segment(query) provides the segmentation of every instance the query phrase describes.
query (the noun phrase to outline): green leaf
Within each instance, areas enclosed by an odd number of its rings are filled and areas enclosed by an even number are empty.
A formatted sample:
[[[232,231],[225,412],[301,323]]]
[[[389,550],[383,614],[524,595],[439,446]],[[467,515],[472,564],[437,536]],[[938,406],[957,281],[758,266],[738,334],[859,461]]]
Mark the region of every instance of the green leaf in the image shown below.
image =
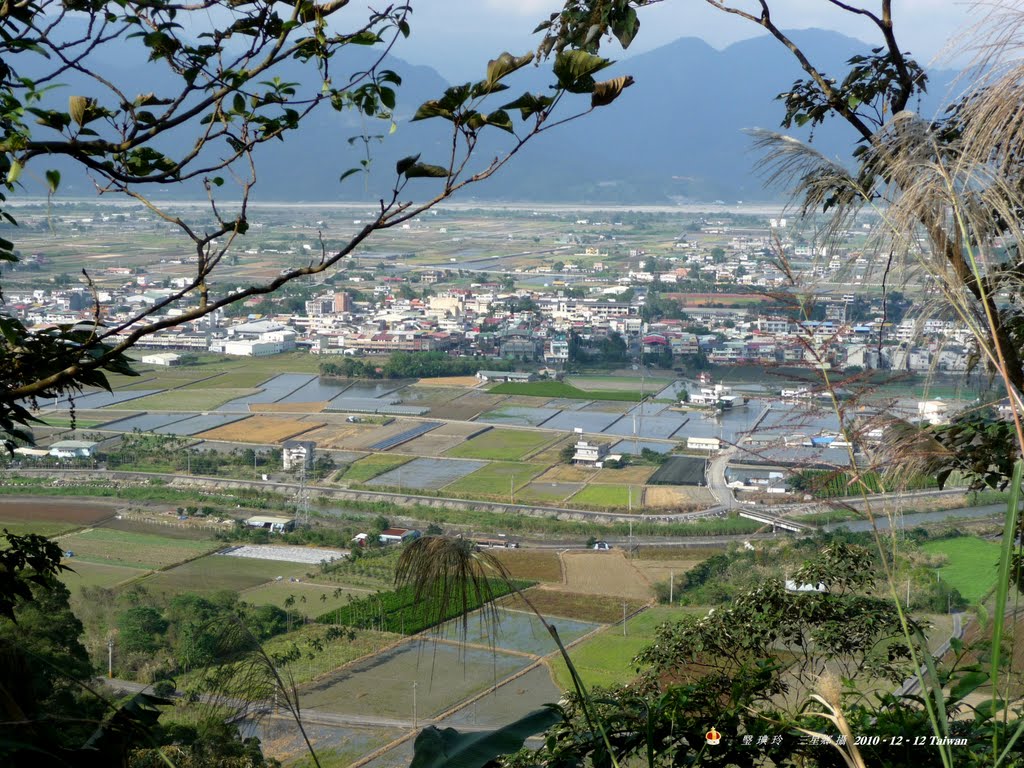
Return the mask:
[[[23,169],[23,165],[17,160],[12,160],[7,174],[6,181],[7,184],[13,184],[17,182]]]
[[[212,178],[211,181],[215,186],[220,187],[224,185],[224,179],[218,176]]]
[[[534,56],[533,52],[518,57],[506,52],[502,52],[496,59],[488,61],[486,81],[489,85],[494,85],[500,82],[504,77],[528,64],[533,60]]]
[[[418,161],[420,154],[415,154],[417,155],[408,156],[399,160],[396,164],[396,173],[400,175],[404,173]]]
[[[612,25],[612,31],[623,49],[628,48],[638,32],[640,25],[639,19],[635,10],[633,7],[627,7],[624,17],[613,22]]]
[[[240,114],[244,114],[246,110],[245,105],[245,100],[241,93],[235,93],[233,100],[233,112]]]
[[[521,116],[524,120],[535,114],[541,112],[553,103],[553,99],[551,97],[535,95],[527,92],[514,101],[506,104],[502,105],[501,110],[512,109],[519,109]]]
[[[424,729],[416,738],[414,745],[414,753],[410,768],[481,768],[501,756],[520,750],[527,738],[557,724],[562,719],[560,714],[555,708],[545,708],[531,713],[497,730],[461,734],[451,727],[441,730],[432,726]]]
[[[354,174],[358,173],[363,170],[359,168],[350,168],[343,173],[339,178],[339,182],[344,181],[348,177]]]
[[[506,111],[499,109],[489,114],[484,117],[486,124],[499,128],[513,134],[513,124],[509,115]]]
[[[561,51],[556,56],[553,71],[559,82],[559,86],[570,92],[577,93],[588,93],[592,91],[594,85],[593,74],[611,65],[613,61],[579,50]]]
[[[977,671],[966,673],[957,680],[950,690],[950,696],[954,701],[962,699],[986,682],[989,678],[988,673]]]
[[[439,117],[449,120],[454,119],[451,110],[445,108],[436,100],[430,100],[421,105],[417,110],[411,121],[415,121]]]
[[[49,192],[52,194],[56,192],[59,186],[61,178],[61,175],[59,171],[51,169],[46,171],[44,175],[47,181]]]
[[[601,82],[595,84],[592,94],[591,103],[591,107],[597,107],[609,105],[620,95],[625,88],[631,86],[634,82],[633,77],[629,75]]]
[[[404,171],[406,178],[446,178],[450,175],[447,168],[441,166],[428,164],[416,163]]]

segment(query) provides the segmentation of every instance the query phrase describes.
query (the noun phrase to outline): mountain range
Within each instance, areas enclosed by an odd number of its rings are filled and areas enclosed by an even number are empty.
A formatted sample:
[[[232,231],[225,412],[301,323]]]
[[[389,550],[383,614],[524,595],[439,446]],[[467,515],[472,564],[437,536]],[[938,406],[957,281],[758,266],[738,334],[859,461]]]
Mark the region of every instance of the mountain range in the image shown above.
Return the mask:
[[[617,63],[600,74],[601,79],[630,74],[636,81],[615,103],[537,137],[492,178],[465,191],[461,200],[590,202],[608,204],[770,200],[785,197],[785,190],[767,189],[755,172],[748,128],[777,128],[785,110],[775,97],[803,75],[792,56],[774,40],[766,36],[740,41],[720,51],[691,36]],[[396,114],[397,129],[388,136],[388,124],[326,109],[315,112],[289,140],[260,148],[258,159],[259,179],[252,196],[258,200],[287,202],[373,200],[389,196],[397,159],[421,152],[423,162],[445,164],[451,148],[447,125],[438,120],[408,122],[419,103],[440,96],[449,85],[433,68],[390,58],[385,64],[403,77]],[[835,77],[843,76],[845,60],[869,48],[865,43],[831,31],[806,30],[790,33],[810,58]],[[111,75],[128,93],[161,90],[143,63],[114,58]],[[842,159],[849,159],[855,137],[836,121],[816,129],[812,140],[820,152]],[[543,93],[554,76],[544,66],[521,69],[508,80],[508,102],[526,90]],[[71,167],[39,159],[26,180],[29,192],[45,167],[58,167],[64,175],[62,194],[90,194],[93,184]],[[955,72],[931,71],[930,95],[915,108],[925,114],[935,114]],[[508,144],[509,137],[496,130],[485,133],[477,152],[478,168]],[[360,134],[385,135],[370,141],[371,171],[339,182],[340,175],[364,157],[364,142],[350,139]],[[423,196],[440,187],[439,179],[411,180],[408,193]],[[335,65],[358,70],[370,52],[360,48]],[[159,196],[196,196],[196,187],[160,189]],[[301,70],[295,65],[282,72],[283,77],[301,78]],[[167,139],[180,147],[188,144],[185,134]],[[797,138],[808,139],[807,131],[792,131]],[[86,85],[70,81],[71,92]],[[585,109],[587,97],[576,97]]]

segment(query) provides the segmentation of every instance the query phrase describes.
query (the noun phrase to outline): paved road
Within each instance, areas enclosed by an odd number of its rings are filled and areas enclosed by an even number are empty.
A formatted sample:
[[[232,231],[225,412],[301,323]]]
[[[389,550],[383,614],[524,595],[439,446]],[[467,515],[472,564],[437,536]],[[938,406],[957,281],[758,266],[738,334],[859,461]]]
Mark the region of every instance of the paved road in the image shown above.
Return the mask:
[[[730,510],[735,507],[736,501],[732,489],[728,487],[725,476],[727,466],[733,457],[737,454],[739,449],[735,447],[730,447],[713,458],[709,463],[706,478],[707,485],[719,503],[719,509]]]

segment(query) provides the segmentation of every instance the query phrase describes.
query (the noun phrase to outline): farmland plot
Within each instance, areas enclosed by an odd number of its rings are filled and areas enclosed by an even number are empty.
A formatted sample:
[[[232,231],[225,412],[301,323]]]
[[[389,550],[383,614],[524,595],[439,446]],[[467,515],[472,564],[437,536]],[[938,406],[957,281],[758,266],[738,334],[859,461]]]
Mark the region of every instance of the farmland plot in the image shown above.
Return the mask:
[[[191,592],[240,591],[279,579],[304,578],[308,572],[315,571],[315,567],[307,564],[208,555],[147,578],[145,584],[151,591],[168,593]]]
[[[304,438],[317,442],[318,449],[350,448],[352,443],[356,441],[359,437],[376,428],[373,424],[336,424],[330,423],[306,434]]]
[[[691,509],[710,506],[716,503],[716,499],[708,488],[697,486],[687,486],[653,485],[646,488],[644,494],[644,506],[654,509]]]
[[[479,417],[477,421],[485,423],[503,424],[519,426],[538,426],[560,413],[558,410],[524,406],[510,405],[503,405],[486,413]]]
[[[50,500],[34,498],[0,497],[0,522],[24,523],[58,524],[76,527],[98,523],[114,515],[117,507],[109,504],[95,503],[80,501]]]
[[[537,483],[550,482],[563,482],[584,483],[589,481],[600,471],[590,467],[579,465],[569,465],[561,464],[550,468],[547,472],[537,478]]]
[[[581,483],[561,482],[541,482],[537,481],[530,484],[518,490],[516,496],[517,503],[535,503],[543,505],[556,505],[584,487]]]
[[[528,658],[477,648],[459,648],[454,645],[422,639],[414,639],[398,647],[337,671],[303,689],[300,700],[303,709],[342,714],[360,714],[399,719],[412,719],[412,684],[417,683],[417,713],[420,718],[433,717],[472,695],[482,691],[529,663]]]
[[[478,436],[449,451],[449,456],[464,458],[474,458],[498,460],[520,460],[552,442],[552,436],[546,433],[531,431],[492,429]]]
[[[626,557],[622,549],[604,552],[567,552],[562,555],[566,578],[566,589],[576,592],[607,595],[644,600],[651,596],[650,583]]]
[[[505,399],[503,396],[490,395],[485,392],[474,390],[470,390],[464,395],[446,403],[430,404],[430,415],[435,418],[449,420],[462,420],[467,421],[489,410]]]
[[[421,457],[404,464],[395,469],[385,472],[365,483],[370,486],[402,488],[412,490],[439,489],[486,466],[487,462],[481,461]]]
[[[155,570],[174,564],[216,549],[219,545],[214,542],[167,538],[157,535],[114,530],[106,528],[95,528],[59,537],[59,544],[63,550],[75,552],[75,559],[104,564],[120,565]]]
[[[493,497],[508,501],[511,490],[517,491],[529,481],[532,477],[543,469],[543,465],[530,464],[517,462],[494,462],[484,466],[472,474],[463,477],[445,488],[446,492],[480,498]]]
[[[424,435],[420,436],[393,448],[392,451],[412,454],[419,456],[439,456],[458,445],[487,429],[485,426],[468,423],[448,422]]]
[[[158,427],[153,430],[156,434],[170,434],[182,436],[188,436],[193,435],[242,420],[247,416],[241,415],[212,413],[198,415]]]
[[[200,434],[201,439],[265,444],[281,442],[322,426],[324,422],[314,422],[265,416],[254,416],[239,422],[231,423]]]

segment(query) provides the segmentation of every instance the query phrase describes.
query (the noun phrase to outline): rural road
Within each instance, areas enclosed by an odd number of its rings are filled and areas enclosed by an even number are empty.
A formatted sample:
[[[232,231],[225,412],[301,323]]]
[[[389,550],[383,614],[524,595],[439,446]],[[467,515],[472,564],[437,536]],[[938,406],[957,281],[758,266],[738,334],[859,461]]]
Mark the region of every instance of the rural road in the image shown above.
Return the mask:
[[[716,498],[723,509],[730,510],[735,506],[735,498],[732,491],[727,484],[725,476],[726,467],[739,450],[735,447],[731,447],[716,456],[709,462],[706,479],[708,487]]]

